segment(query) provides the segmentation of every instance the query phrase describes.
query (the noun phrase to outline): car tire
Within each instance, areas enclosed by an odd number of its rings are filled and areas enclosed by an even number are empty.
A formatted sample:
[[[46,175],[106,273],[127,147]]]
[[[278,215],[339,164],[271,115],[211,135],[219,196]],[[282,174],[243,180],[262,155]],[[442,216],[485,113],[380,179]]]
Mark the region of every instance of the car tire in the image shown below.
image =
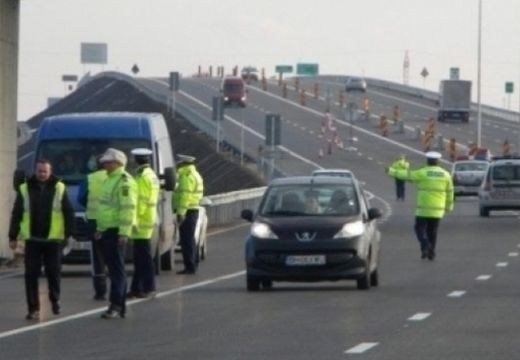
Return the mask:
[[[247,286],[247,290],[251,292],[258,291],[260,290],[260,280],[259,280],[256,278],[248,275],[246,276]]]
[[[160,258],[160,270],[165,271],[172,271],[174,268],[175,257],[174,252],[175,251],[173,245],[170,249],[163,254],[159,256]]]
[[[360,278],[357,279],[357,289],[362,290],[366,290],[370,289],[371,281],[371,276],[369,268],[369,266],[368,264],[363,274]]]
[[[273,281],[269,279],[265,279],[261,281],[261,284],[263,289],[272,289],[273,285]]]
[[[489,209],[486,207],[480,207],[479,212],[480,217],[489,217]]]
[[[379,284],[379,275],[377,267],[371,274],[370,277],[370,285],[374,287],[377,287]]]

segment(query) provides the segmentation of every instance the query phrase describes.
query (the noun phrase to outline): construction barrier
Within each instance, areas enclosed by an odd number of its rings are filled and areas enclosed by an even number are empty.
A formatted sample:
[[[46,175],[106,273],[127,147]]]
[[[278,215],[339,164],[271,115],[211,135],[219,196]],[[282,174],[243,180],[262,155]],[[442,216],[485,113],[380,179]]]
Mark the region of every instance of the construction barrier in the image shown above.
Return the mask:
[[[319,84],[317,83],[315,83],[313,88],[314,96],[315,99],[318,99],[319,95]]]
[[[198,77],[201,77],[202,73],[202,68],[200,64],[198,67],[198,72],[197,70]]]
[[[447,151],[450,161],[455,161],[457,157],[457,148],[456,139],[451,137],[447,145]]]
[[[305,106],[306,104],[306,93],[304,89],[301,89],[300,92],[300,105]]]
[[[288,92],[287,85],[286,81],[285,83],[284,81],[282,90],[283,98],[287,98]]]
[[[263,91],[267,91],[267,81],[265,77],[262,77],[261,81],[262,85],[262,89]]]
[[[363,110],[365,115],[365,119],[368,121],[370,118],[371,106],[370,99],[366,97],[365,97],[363,101]]]
[[[379,126],[381,133],[382,136],[387,137],[388,137],[389,126],[389,122],[386,116],[384,115],[383,114],[380,118],[380,122]]]
[[[213,66],[209,66],[209,77],[211,78],[213,75]]]
[[[345,103],[345,92],[341,90],[340,90],[338,94],[338,101],[340,108],[343,108]]]
[[[294,87],[296,92],[299,92],[300,83],[299,78],[295,78],[294,81]]]
[[[503,142],[502,147],[502,155],[505,156],[510,156],[511,154],[511,150],[510,145],[508,140],[507,139]]]
[[[394,123],[397,123],[400,119],[400,109],[398,105],[395,105],[393,111],[393,119]]]

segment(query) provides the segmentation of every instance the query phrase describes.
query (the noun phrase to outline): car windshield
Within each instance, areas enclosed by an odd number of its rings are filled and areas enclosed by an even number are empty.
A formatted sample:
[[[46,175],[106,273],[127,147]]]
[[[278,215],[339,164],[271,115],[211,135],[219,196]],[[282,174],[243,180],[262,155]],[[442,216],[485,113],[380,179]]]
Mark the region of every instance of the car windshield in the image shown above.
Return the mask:
[[[455,165],[455,171],[459,172],[466,171],[485,171],[487,168],[488,164],[486,163],[480,163],[476,162],[472,163],[468,162],[469,163],[460,163]]]
[[[224,86],[224,92],[239,92],[242,90],[243,86],[241,83],[225,83]]]
[[[344,172],[337,171],[339,172],[332,172],[321,171],[313,173],[314,176],[334,176],[339,177],[352,178],[352,173],[346,171]]]
[[[493,180],[510,181],[520,181],[520,165],[510,164],[503,165],[497,165],[493,167],[492,172],[492,176]]]
[[[118,149],[126,153],[128,159],[127,170],[133,174],[137,166],[130,155],[130,151],[135,148],[150,148],[150,143],[144,140],[89,140],[83,139],[81,140],[60,140],[46,141],[41,144],[38,154],[38,158],[44,158],[50,161],[53,166],[53,173],[67,183],[79,183],[87,174],[96,169],[96,158],[100,156],[107,148],[113,148]]]
[[[300,185],[292,185],[272,186],[268,189],[261,206],[259,214],[266,217],[283,216],[351,216],[359,213],[359,201],[355,189],[353,185],[339,184],[329,184],[317,185],[304,184]]]

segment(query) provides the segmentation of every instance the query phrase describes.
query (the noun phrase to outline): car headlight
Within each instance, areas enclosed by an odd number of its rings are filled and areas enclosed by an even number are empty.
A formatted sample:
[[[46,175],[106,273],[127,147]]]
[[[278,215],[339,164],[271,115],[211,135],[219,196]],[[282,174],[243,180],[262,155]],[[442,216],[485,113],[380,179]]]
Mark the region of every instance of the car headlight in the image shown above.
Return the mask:
[[[334,239],[341,238],[351,238],[356,237],[362,235],[365,229],[365,226],[362,221],[356,221],[354,222],[348,223],[344,225],[340,231],[333,237]]]
[[[264,223],[256,222],[252,224],[251,231],[251,235],[258,238],[263,239],[278,239],[277,235],[273,233],[269,225],[268,225]]]
[[[229,97],[224,97],[224,101],[229,101]]]
[[[242,98],[241,96],[241,101],[245,101],[246,99],[246,98],[244,95]]]

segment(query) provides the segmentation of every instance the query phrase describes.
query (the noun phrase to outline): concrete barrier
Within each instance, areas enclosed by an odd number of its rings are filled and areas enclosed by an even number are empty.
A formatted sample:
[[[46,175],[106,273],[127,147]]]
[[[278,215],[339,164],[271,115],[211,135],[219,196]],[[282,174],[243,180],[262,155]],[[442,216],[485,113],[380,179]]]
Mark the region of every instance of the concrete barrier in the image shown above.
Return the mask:
[[[247,189],[209,196],[208,197],[211,201],[211,205],[206,206],[209,226],[217,226],[232,222],[240,219],[240,214],[243,209],[251,209],[255,212],[267,187],[259,187],[257,188]]]

